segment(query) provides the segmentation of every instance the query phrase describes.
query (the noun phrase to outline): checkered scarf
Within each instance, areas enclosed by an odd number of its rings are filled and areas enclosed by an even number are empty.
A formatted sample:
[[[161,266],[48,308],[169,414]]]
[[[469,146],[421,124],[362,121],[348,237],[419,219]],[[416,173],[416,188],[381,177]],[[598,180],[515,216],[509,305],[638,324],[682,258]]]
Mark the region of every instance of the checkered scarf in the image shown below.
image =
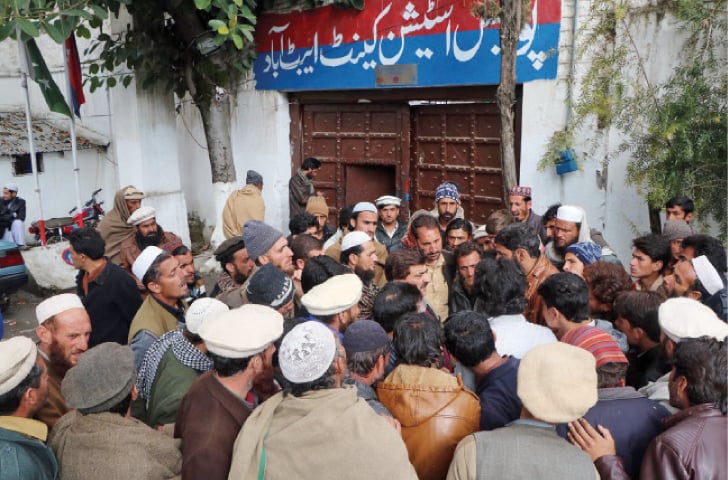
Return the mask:
[[[152,387],[160,364],[163,357],[169,348],[171,347],[174,357],[184,365],[195,370],[202,372],[209,371],[212,367],[212,362],[207,355],[200,351],[184,337],[181,330],[175,330],[166,333],[157,340],[148,350],[140,367],[137,378],[137,388],[140,396],[146,400],[146,405],[148,408],[150,400]]]

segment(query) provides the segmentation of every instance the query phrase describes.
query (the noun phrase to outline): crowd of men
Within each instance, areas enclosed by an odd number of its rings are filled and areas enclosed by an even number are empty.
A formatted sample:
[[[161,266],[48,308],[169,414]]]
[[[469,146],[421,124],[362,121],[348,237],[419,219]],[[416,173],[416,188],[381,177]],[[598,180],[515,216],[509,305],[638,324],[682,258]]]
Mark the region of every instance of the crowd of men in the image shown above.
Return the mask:
[[[401,218],[401,199],[390,194],[341,209],[337,230],[328,226],[329,206],[312,183],[322,164],[309,158],[290,181],[290,236],[263,222],[262,176],[249,170],[244,188],[232,193],[223,213],[226,240],[213,251],[221,271],[214,288],[206,289],[196,274],[191,250],[157,223],[155,209],[141,203],[145,195],[131,185],[117,192],[114,207],[96,229],[79,229],[70,238],[71,259],[78,272],[76,293],[61,293],[36,306],[38,344],[23,335],[0,342],[0,479],[186,478],[191,479],[502,479],[506,478],[591,479],[728,479],[728,366],[726,356],[726,250],[717,238],[692,233],[692,202],[682,197],[668,201],[664,233],[637,236],[627,270],[598,231],[588,226],[585,210],[577,205],[554,205],[541,216],[532,211],[531,187],[512,187],[507,210],[497,211],[480,227],[467,220],[456,184],[446,181],[436,189],[434,208]]]

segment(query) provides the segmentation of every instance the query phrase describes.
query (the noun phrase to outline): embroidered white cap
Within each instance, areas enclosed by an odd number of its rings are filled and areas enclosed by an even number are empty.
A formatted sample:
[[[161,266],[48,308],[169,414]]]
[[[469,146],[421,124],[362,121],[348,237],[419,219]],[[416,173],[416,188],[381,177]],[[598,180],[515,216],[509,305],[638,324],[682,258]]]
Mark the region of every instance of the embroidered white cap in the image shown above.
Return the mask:
[[[294,383],[302,383],[314,381],[322,376],[330,367],[336,353],[336,342],[333,331],[320,322],[314,321],[308,321],[294,327],[283,339],[279,351],[279,364],[285,378]]]
[[[349,232],[342,240],[341,249],[342,252],[354,247],[361,245],[373,239],[367,233],[360,231]]]
[[[221,315],[230,310],[228,306],[222,302],[214,298],[199,298],[191,304],[185,315],[185,325],[187,330],[194,334],[199,334],[200,327],[209,319]]]

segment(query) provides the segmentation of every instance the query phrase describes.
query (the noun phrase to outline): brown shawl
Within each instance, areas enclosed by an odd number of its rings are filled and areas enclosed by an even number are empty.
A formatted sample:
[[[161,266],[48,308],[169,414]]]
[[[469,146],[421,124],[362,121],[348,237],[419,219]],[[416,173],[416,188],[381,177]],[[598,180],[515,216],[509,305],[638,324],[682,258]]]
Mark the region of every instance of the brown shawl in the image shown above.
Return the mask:
[[[128,185],[117,191],[114,198],[114,208],[104,216],[98,226],[97,230],[105,242],[105,255],[114,263],[119,264],[119,260],[120,247],[123,240],[134,233],[134,227],[126,223],[130,215],[124,196],[124,191],[128,188],[134,186]]]

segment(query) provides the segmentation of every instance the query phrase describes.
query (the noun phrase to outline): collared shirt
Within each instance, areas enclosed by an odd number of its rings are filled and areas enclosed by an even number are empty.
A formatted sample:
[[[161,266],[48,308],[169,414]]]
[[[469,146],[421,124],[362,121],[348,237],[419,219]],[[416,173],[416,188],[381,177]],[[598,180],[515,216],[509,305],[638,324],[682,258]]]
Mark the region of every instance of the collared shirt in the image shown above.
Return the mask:
[[[48,428],[46,424],[40,421],[30,418],[11,416],[0,416],[0,428],[12,431],[31,438],[46,442],[48,433]]]
[[[449,301],[449,289],[443,268],[445,264],[444,256],[441,254],[437,261],[432,265],[425,265],[431,278],[431,282],[427,285],[425,297],[431,306],[441,322],[443,322],[447,319],[449,312],[448,299]]]
[[[172,307],[164,303],[159,300],[152,294],[152,298],[156,301],[166,310],[170,313],[178,320],[178,324],[185,324],[185,311],[184,304],[180,301],[177,302],[176,307]]]

